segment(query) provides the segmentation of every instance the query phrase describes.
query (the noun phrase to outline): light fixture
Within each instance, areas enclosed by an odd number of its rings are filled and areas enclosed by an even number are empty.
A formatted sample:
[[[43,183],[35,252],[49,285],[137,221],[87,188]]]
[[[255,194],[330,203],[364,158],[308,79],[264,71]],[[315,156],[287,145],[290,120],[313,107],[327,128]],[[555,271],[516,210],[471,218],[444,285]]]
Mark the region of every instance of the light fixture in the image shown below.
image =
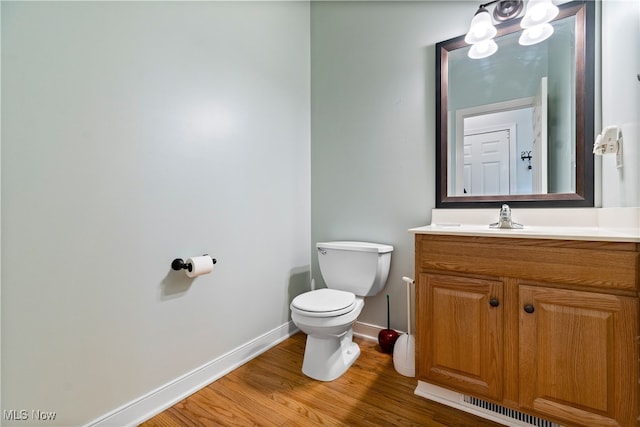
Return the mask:
[[[493,14],[494,19],[501,22],[508,20],[518,15],[523,7],[523,0],[495,0],[484,4],[480,5],[471,22],[469,30],[465,37],[465,42],[472,45],[468,55],[471,58],[475,59],[488,57],[497,51],[498,47],[496,43],[492,40],[498,32],[493,23],[491,17],[486,7],[495,3]]]
[[[519,39],[519,45],[527,46],[539,43],[545,40],[550,37],[554,33],[554,29],[552,25],[548,23],[544,23],[542,24],[536,25],[529,28],[525,28]]]
[[[475,59],[488,57],[497,51],[498,47],[493,39],[498,32],[486,7],[495,4],[493,17],[496,21],[503,22],[517,17],[523,9],[524,4],[523,0],[494,0],[480,5],[471,22],[469,30],[465,37],[465,42],[472,45],[468,53],[469,57]],[[525,15],[519,24],[524,30],[519,39],[519,44],[525,46],[532,45],[543,41],[550,37],[554,31],[553,27],[548,23],[559,14],[559,8],[553,4],[551,0],[529,0]]]
[[[490,39],[479,43],[473,44],[468,54],[469,57],[473,59],[478,59],[485,58],[494,54],[498,49],[497,45],[493,39]]]
[[[488,41],[497,35],[497,30],[493,24],[488,11],[482,4],[472,19],[469,30],[465,37],[465,42],[469,44],[474,44]]]
[[[521,21],[521,27],[526,29],[549,22],[557,16],[559,12],[559,8],[553,4],[551,0],[529,0],[525,15]]]
[[[520,25],[524,30],[519,39],[519,44],[526,46],[542,42],[548,38],[553,34],[554,28],[548,23],[557,16],[559,12],[559,8],[553,4],[551,0],[529,0],[525,15],[522,19]]]
[[[523,8],[524,4],[522,0],[503,0],[497,2],[496,6],[494,7],[493,16],[496,21],[502,22],[507,21],[519,15]]]

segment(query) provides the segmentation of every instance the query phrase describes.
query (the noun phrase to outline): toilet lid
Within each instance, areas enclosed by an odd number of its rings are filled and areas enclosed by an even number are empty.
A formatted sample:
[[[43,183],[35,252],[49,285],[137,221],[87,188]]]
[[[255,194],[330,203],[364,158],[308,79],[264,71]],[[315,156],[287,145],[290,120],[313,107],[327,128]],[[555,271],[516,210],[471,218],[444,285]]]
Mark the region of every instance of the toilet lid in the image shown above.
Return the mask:
[[[292,302],[292,306],[299,310],[310,312],[321,313],[334,312],[338,311],[347,312],[355,303],[355,295],[350,292],[324,288],[302,294],[296,297]]]

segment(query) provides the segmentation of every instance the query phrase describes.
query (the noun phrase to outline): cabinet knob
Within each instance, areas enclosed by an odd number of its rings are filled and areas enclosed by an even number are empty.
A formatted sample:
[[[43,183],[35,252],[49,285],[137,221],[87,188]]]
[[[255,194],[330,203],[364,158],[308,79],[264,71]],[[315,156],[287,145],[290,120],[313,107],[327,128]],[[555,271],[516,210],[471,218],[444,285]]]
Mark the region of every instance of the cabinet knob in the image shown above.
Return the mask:
[[[533,313],[535,310],[534,306],[530,304],[526,304],[525,306],[524,304],[524,311],[528,313]]]
[[[498,307],[499,305],[499,300],[496,298],[491,298],[489,301],[490,306],[494,307]]]

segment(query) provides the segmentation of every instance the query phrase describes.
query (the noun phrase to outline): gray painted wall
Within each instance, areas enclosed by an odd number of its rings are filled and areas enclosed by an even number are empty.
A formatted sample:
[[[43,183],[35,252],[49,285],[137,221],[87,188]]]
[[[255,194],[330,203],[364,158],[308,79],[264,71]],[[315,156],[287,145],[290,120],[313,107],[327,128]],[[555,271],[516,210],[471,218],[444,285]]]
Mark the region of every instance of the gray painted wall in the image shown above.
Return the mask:
[[[602,206],[615,207],[640,206],[640,169],[638,165],[640,158],[640,82],[637,77],[640,72],[640,3],[636,0],[607,0],[602,3],[602,92],[602,128],[612,125],[618,125],[623,131],[623,169],[617,169],[615,155],[607,155],[602,157]],[[597,128],[598,133],[603,129]]]
[[[84,424],[152,391],[289,321],[289,300],[309,287],[310,171],[309,4],[300,2],[266,3],[180,2],[2,2],[2,409],[57,411],[56,421],[47,425],[74,426]],[[170,269],[171,259],[209,253],[219,260],[213,273],[191,281]]]
[[[429,223],[432,209],[435,205],[435,100],[435,43],[462,34],[475,11],[472,3],[466,2],[314,2],[311,7],[312,121],[312,243],[327,240],[364,240],[394,245],[390,276],[386,287],[378,296],[367,298],[359,321],[377,325],[386,325],[386,293],[391,297],[391,327],[406,331],[406,288],[401,278],[404,274],[413,278],[413,236],[407,232],[408,228]],[[312,255],[313,275],[318,287],[325,287],[317,266],[317,256]]]
[[[413,242],[407,228],[428,224],[435,198],[434,124],[435,43],[464,33],[477,5],[476,1],[259,3],[193,2],[18,3],[2,2],[2,409],[27,407],[58,410],[60,425],[79,425],[127,403],[288,321],[290,299],[307,288],[310,263],[318,286],[323,286],[313,248],[316,241],[339,239],[371,240],[395,245],[390,279],[384,293],[368,299],[360,321],[382,326],[386,323],[385,292],[392,295],[392,328],[406,329],[403,275],[413,275]],[[625,163],[632,166],[637,158],[638,112],[637,80],[621,78],[637,71],[638,31],[640,12],[636,1],[604,2],[605,48],[603,122],[625,124]],[[639,187],[631,166],[624,175],[603,165],[604,206],[637,205]],[[190,282],[168,270],[171,259],[209,252],[220,260],[214,273]],[[622,44],[616,37],[623,27],[627,36]]]

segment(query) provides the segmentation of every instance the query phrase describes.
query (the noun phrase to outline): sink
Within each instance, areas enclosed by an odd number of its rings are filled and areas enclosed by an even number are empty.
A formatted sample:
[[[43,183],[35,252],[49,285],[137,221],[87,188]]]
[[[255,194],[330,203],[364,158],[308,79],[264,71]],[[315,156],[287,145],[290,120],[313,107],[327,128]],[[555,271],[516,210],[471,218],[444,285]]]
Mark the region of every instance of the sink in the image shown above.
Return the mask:
[[[578,208],[556,209],[512,209],[512,219],[526,225],[521,229],[490,228],[488,224],[496,222],[497,209],[433,209],[431,225],[409,229],[409,232],[416,234],[431,234],[492,237],[557,239],[634,242],[640,242],[640,208]]]

